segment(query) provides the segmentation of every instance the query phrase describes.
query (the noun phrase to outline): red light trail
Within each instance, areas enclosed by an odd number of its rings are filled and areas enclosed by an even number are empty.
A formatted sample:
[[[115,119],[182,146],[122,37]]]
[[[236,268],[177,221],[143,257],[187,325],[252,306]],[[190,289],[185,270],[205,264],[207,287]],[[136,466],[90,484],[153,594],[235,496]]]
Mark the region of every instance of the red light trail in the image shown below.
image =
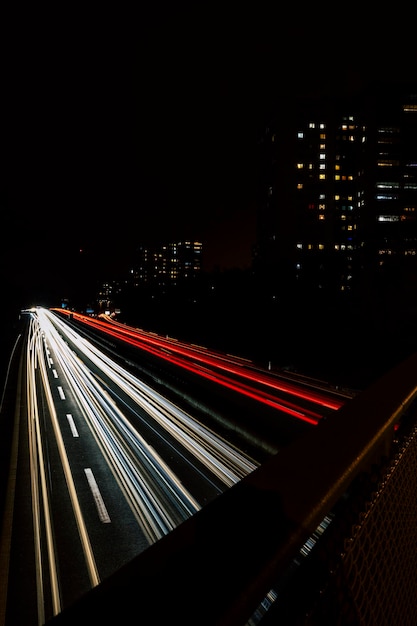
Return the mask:
[[[288,400],[274,396],[267,390],[273,390],[285,393],[323,407],[327,409],[337,410],[344,404],[344,400],[316,391],[306,390],[294,383],[287,382],[249,368],[245,360],[218,353],[208,352],[205,348],[181,343],[176,340],[161,337],[120,323],[107,316],[103,316],[104,322],[78,313],[70,312],[64,309],[52,309],[68,315],[72,314],[73,318],[91,327],[132,345],[182,368],[255,400],[307,422],[316,425],[323,417],[320,413],[298,406]],[[267,392],[250,386],[247,382],[255,383],[265,387]],[[230,374],[241,379],[238,381],[230,377]]]

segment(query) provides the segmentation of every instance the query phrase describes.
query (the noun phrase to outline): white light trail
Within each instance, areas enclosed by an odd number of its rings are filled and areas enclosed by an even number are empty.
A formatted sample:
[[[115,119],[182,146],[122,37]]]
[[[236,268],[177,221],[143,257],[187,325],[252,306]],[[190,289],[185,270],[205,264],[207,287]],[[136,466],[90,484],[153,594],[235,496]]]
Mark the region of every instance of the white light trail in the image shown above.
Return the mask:
[[[30,324],[28,344],[27,371],[28,389],[27,393],[28,405],[28,420],[29,432],[33,431],[31,471],[32,483],[32,497],[35,520],[35,541],[38,565],[37,569],[38,609],[40,620],[43,609],[43,581],[44,577],[42,561],[41,538],[41,527],[39,519],[39,504],[40,497],[37,485],[39,473],[45,521],[50,582],[54,614],[60,613],[61,605],[57,568],[55,558],[54,535],[50,510],[48,482],[46,478],[47,461],[43,451],[44,447],[39,417],[38,396],[42,387],[57,446],[71,501],[85,557],[91,584],[95,587],[99,582],[99,577],[92,549],[78,499],[67,455],[65,449],[56,413],[48,376],[49,365],[45,348],[45,334],[42,332],[37,318],[33,317]]]
[[[48,347],[51,351],[80,407],[83,416],[94,435],[106,459],[121,487],[137,519],[150,542],[156,541],[194,513],[201,507],[154,448],[148,444],[138,430],[140,424],[135,428],[108,393],[102,383],[87,365],[91,363],[101,371],[103,379],[110,379],[113,389],[117,388],[126,395],[160,427],[173,438],[208,470],[224,483],[225,488],[234,484],[258,466],[216,434],[113,361],[54,314],[46,309],[36,309],[36,316]]]

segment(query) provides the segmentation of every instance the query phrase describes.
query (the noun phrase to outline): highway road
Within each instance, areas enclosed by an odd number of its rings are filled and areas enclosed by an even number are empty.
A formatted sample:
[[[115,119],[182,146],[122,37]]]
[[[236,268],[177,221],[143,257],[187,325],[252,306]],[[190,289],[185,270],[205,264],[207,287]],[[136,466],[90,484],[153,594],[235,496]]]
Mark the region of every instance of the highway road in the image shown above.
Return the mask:
[[[8,491],[14,502],[3,529],[1,569],[2,579],[8,581],[2,590],[3,623],[7,626],[17,624],[42,624],[51,618],[245,476],[292,439],[317,426],[322,419],[337,419],[336,412],[351,397],[311,379],[266,371],[239,357],[222,354],[121,324],[107,316],[98,319],[67,311],[38,308],[26,311],[26,332],[22,347],[13,450]]]

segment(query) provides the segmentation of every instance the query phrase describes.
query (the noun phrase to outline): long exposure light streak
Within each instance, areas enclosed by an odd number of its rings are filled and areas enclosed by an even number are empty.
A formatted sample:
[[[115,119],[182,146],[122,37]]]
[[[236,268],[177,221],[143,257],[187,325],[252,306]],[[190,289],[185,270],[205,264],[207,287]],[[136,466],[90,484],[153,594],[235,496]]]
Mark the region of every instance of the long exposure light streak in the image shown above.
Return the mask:
[[[53,326],[46,312],[39,310],[38,316],[42,328],[76,397],[84,416],[122,488],[134,513],[150,542],[157,540],[198,509],[198,505],[167,469],[163,461],[141,436],[129,423],[106,392],[100,386],[88,369],[66,343]],[[166,493],[176,500],[176,504],[167,505]],[[175,512],[175,516],[167,513],[171,509]]]
[[[54,316],[51,320],[67,338],[71,340],[76,349],[93,362],[121,389],[128,395],[156,421],[217,476],[229,487],[255,468],[257,466],[212,431],[141,381],[104,354],[88,341],[82,338],[74,331]]]
[[[82,589],[98,585],[102,575],[161,538],[202,508],[204,503],[231,487],[258,467],[260,463],[203,422],[212,405],[205,394],[220,385],[233,393],[223,392],[218,396],[225,401],[224,423],[228,425],[230,400],[275,428],[281,419],[284,431],[292,423],[284,415],[315,425],[330,411],[337,411],[348,397],[315,384],[276,373],[269,373],[247,360],[124,325],[107,316],[97,319],[68,311],[38,307],[25,312],[29,314],[24,374],[27,420],[33,542],[37,621],[40,626],[50,614],[57,615],[71,595]],[[76,582],[70,585],[62,572],[67,570],[66,556],[69,543],[75,546]],[[103,536],[117,538],[122,551],[117,557],[103,554]],[[177,394],[179,406],[159,392],[162,383]],[[132,534],[132,545],[125,546],[125,529]],[[182,406],[193,406],[200,419],[185,410]],[[211,382],[200,387],[196,376]],[[154,389],[144,381],[155,378],[157,372]],[[134,362],[126,361],[128,370],[120,364],[126,356]],[[262,403],[274,411],[265,411],[255,403]],[[68,512],[69,524],[59,527]],[[248,447],[256,450],[255,436]],[[133,374],[143,370],[143,380]],[[252,400],[242,403],[239,395]],[[184,392],[179,383],[182,379],[186,386]],[[163,365],[158,359],[176,366]]]
[[[122,340],[151,354],[191,372],[259,402],[311,424],[316,425],[322,417],[321,413],[298,405],[284,397],[275,395],[239,380],[239,378],[278,391],[294,396],[328,409],[337,410],[345,402],[340,398],[309,391],[283,381],[278,381],[261,373],[248,370],[244,367],[245,362],[231,364],[231,361],[223,357],[209,357],[199,349],[178,348],[179,343],[171,341],[167,344],[166,340],[156,338],[154,334],[136,330],[131,328],[115,330],[106,323],[79,314],[71,313],[81,322],[109,335]],[[229,374],[233,374],[233,378],[221,372],[226,370]]]
[[[41,522],[40,501],[42,497],[45,510],[44,514],[47,527],[50,522],[50,514],[45,487],[45,474],[42,449],[42,445],[38,448],[36,431],[39,431],[39,422],[37,412],[36,383],[35,377],[37,366],[37,351],[33,347],[38,334],[34,333],[28,343],[27,350],[27,372],[28,428],[32,507],[34,534],[35,568],[36,578],[38,624],[42,624],[44,620],[44,582],[43,561],[41,546]],[[56,568],[50,558],[52,585],[56,584]],[[54,604],[55,608],[60,605],[54,592]],[[52,551],[48,542],[48,553],[49,557]],[[34,324],[31,322],[31,332]],[[47,533],[48,541],[51,535]]]
[[[35,560],[38,615],[38,624],[44,624],[44,582],[45,578],[42,548],[42,526],[45,526],[46,547],[48,562],[48,576],[52,602],[52,609],[54,616],[61,611],[60,589],[50,503],[48,481],[46,477],[46,469],[48,465],[45,455],[43,437],[39,416],[39,399],[42,394],[38,384],[41,383],[44,396],[46,400],[67,484],[91,582],[94,587],[100,582],[88,535],[78,500],[68,460],[60,431],[46,369],[51,367],[50,360],[45,360],[44,338],[36,321],[32,319],[30,323],[26,362],[27,366],[27,388],[29,444],[31,471],[32,505],[34,529]],[[42,513],[40,509],[40,502],[42,502]]]
[[[209,429],[113,361],[52,312],[39,308],[34,313],[48,348],[53,352],[56,363],[62,371],[79,405],[84,417],[122,489],[130,506],[149,541],[154,542],[202,507],[185,488],[172,470],[126,416],[109,393],[110,387],[117,400],[122,392],[151,419],[149,423],[156,423],[207,470],[203,480],[209,481],[209,474],[216,476],[227,488],[255,469],[257,464]],[[93,366],[100,372],[100,377],[92,373]],[[195,465],[193,471],[202,473]]]
[[[44,584],[48,579],[53,614],[60,612],[62,601],[51,502],[51,481],[46,469],[49,463],[45,430],[51,425],[75,518],[91,586],[98,585],[100,577],[61,429],[66,424],[66,436],[79,443],[89,432],[90,445],[98,446],[102,458],[114,477],[146,541],[152,544],[198,511],[206,499],[229,488],[258,467],[256,461],[111,358],[82,328],[71,324],[55,311],[39,307],[31,311],[27,359],[27,375],[28,421],[30,442],[33,525],[35,529],[39,624],[44,618]],[[314,425],[323,417],[319,409],[335,410],[344,402],[342,398],[269,376],[243,359],[209,352],[206,348],[184,344],[112,322],[96,320],[75,313],[76,321],[135,347],[236,393],[266,405],[277,411],[277,418],[285,414]],[[94,476],[93,467],[87,462],[82,471],[101,524],[112,526],[113,518]],[[56,402],[61,403],[63,408],[58,416]],[[198,483],[199,498],[192,493]]]
[[[201,346],[186,344],[173,339],[159,337],[153,333],[143,331],[120,323],[109,316],[101,315],[103,321],[73,312],[74,317],[85,324],[95,327],[118,338],[127,337],[160,348],[164,348],[185,358],[201,362],[207,366],[219,369],[260,385],[283,392],[333,410],[338,410],[346,401],[340,397],[336,397],[311,389],[307,390],[303,387],[271,376],[264,372],[248,367],[249,360],[211,352]]]

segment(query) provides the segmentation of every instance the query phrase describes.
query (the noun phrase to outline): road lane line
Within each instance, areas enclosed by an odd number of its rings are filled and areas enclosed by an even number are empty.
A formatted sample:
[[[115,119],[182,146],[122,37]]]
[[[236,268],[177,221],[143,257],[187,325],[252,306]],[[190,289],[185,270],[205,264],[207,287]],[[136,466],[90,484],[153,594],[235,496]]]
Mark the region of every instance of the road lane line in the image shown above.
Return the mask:
[[[61,386],[58,386],[58,391],[61,399],[64,400],[65,400],[65,395],[63,390]]]
[[[84,470],[96,505],[99,517],[101,522],[106,523],[110,523],[111,521],[109,516],[98,486],[95,480],[92,470],[89,468],[85,468]]]
[[[73,437],[79,437],[79,435],[72,416],[71,414],[66,414],[67,419],[69,423],[70,428],[73,435]]]
[[[53,374],[54,378],[58,378],[58,375],[56,370],[54,368],[53,370]]]

